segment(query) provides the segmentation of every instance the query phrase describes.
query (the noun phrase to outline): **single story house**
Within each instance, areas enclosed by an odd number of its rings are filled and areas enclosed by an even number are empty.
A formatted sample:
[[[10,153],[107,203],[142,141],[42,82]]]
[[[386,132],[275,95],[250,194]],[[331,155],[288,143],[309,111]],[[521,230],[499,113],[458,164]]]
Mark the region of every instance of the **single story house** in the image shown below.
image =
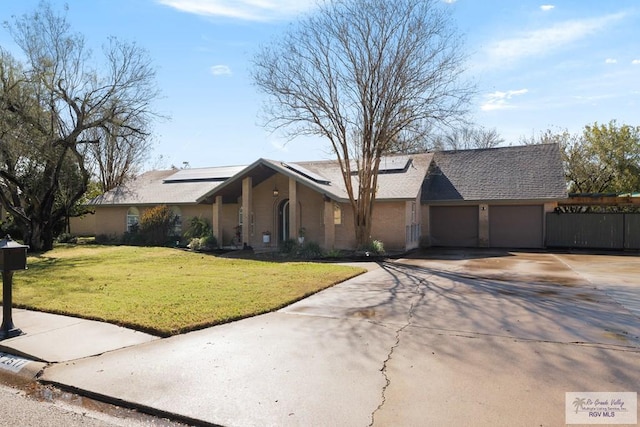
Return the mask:
[[[535,145],[386,156],[381,162],[370,238],[382,241],[387,250],[404,251],[423,246],[499,247],[539,248],[545,245],[545,212],[553,211],[567,195],[559,147],[554,144]],[[284,162],[259,158],[249,166],[232,166],[146,172],[125,186],[110,191],[94,199],[91,204],[95,210],[95,234],[121,235],[137,222],[145,209],[162,204],[169,206],[181,220],[180,226],[184,232],[188,218],[196,216],[208,220],[221,246],[247,244],[256,249],[272,248],[290,238],[304,237],[326,249],[354,249],[355,239],[352,213],[338,161]]]

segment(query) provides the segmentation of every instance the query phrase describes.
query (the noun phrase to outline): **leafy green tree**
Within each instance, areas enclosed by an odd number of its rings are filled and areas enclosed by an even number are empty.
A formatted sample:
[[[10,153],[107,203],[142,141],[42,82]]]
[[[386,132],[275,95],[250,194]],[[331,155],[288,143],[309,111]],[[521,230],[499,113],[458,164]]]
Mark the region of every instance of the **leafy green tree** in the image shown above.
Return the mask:
[[[571,150],[576,149],[577,153],[573,156],[574,162],[569,178],[576,192],[597,192],[626,193],[640,191],[640,126],[618,125],[614,119],[607,124],[586,125],[583,134],[583,144],[579,147],[569,147],[568,153],[573,154]]]
[[[620,194],[640,191],[640,126],[620,125],[614,120],[605,125],[596,123],[586,126],[581,134],[572,134],[565,130],[557,132],[548,130],[536,137],[521,140],[524,144],[539,143],[558,143],[562,149],[565,172],[571,193],[613,193]]]
[[[316,10],[299,21],[277,40],[262,49],[255,58],[254,82],[270,98],[265,105],[268,124],[275,129],[285,129],[288,136],[315,135],[326,138],[338,160],[353,213],[356,244],[363,249],[369,242],[379,166],[382,156],[395,151],[407,141],[422,139],[425,135],[425,123],[451,123],[466,111],[473,88],[461,80],[464,58],[461,40],[446,9],[436,0],[336,0],[321,2]]]
[[[97,60],[86,46],[82,36],[72,32],[65,15],[57,15],[48,3],[42,1],[35,12],[15,18],[13,23],[4,23],[25,59],[20,63],[6,49],[0,48],[0,176],[0,202],[23,232],[25,241],[34,250],[48,250],[53,246],[54,236],[71,209],[85,194],[92,176],[92,160],[87,147],[100,144],[103,137],[124,134],[143,139],[149,134],[149,127],[154,114],[150,105],[159,93],[155,85],[155,72],[145,51],[137,46],[110,39],[103,49],[104,61]]]

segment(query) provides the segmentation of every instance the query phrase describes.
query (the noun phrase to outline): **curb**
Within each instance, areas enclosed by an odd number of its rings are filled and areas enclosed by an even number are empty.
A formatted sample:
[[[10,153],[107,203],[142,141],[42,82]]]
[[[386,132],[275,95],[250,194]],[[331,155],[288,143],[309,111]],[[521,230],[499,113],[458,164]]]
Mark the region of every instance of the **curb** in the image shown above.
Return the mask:
[[[42,373],[44,369],[49,364],[42,362],[36,361],[4,352],[0,352],[0,381],[5,384],[16,385],[23,385],[31,383],[37,380]]]

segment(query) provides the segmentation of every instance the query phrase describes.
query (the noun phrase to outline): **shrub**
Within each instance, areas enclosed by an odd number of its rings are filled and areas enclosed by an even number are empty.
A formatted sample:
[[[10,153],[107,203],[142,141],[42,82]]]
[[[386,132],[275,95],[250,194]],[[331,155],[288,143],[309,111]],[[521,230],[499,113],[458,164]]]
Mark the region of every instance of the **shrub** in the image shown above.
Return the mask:
[[[322,257],[322,250],[319,244],[311,241],[306,243],[300,247],[297,253],[301,258],[314,259]]]
[[[338,249],[333,249],[326,251],[324,255],[327,258],[340,258],[342,255],[342,251]]]
[[[322,250],[319,244],[313,241],[309,241],[300,245],[296,239],[289,239],[281,242],[279,249],[282,254],[290,257],[297,258],[314,259],[321,258],[323,254]]]
[[[297,252],[298,246],[298,242],[294,239],[288,239],[281,242],[279,248],[281,253],[289,255],[293,255]]]
[[[144,211],[140,218],[140,232],[142,239],[142,243],[153,245],[163,245],[167,243],[176,225],[177,218],[168,206],[164,205],[160,205]]]
[[[217,245],[217,241],[216,237],[212,235],[207,235],[209,236],[191,238],[190,242],[189,242],[188,246],[191,250],[198,251],[210,251],[216,249]]]
[[[61,233],[56,239],[58,243],[73,243],[73,244],[77,243],[77,237],[69,233]]]
[[[123,234],[120,242],[114,242],[117,243],[122,243],[128,245],[144,245],[146,242],[142,234],[137,227],[135,228],[132,227],[131,231],[128,231]]]
[[[218,245],[217,238],[211,234],[209,234],[209,235],[201,237],[201,241],[203,245],[207,248],[211,249],[215,249]]]
[[[120,239],[113,235],[103,234],[99,234],[95,236],[95,243],[100,244],[113,244],[117,243],[121,240]]]
[[[212,230],[211,226],[207,220],[203,218],[199,217],[192,217],[189,221],[189,225],[188,229],[184,232],[184,237],[188,239],[198,238],[205,237],[211,235]]]
[[[367,248],[367,251],[377,255],[380,255],[385,253],[383,242],[379,240],[374,240],[369,243],[369,244]]]

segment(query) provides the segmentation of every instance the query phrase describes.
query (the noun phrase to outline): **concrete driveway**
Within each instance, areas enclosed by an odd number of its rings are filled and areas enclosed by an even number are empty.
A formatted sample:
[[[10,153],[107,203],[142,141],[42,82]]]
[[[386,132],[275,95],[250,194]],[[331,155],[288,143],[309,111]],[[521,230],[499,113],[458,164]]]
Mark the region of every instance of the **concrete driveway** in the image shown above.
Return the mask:
[[[163,413],[175,414],[196,424],[254,426],[437,426],[462,425],[485,426],[556,426],[565,424],[565,392],[640,391],[640,272],[640,257],[476,251],[447,251],[385,263],[367,273],[273,313],[167,339],[158,340],[92,357],[47,367],[42,379]]]

